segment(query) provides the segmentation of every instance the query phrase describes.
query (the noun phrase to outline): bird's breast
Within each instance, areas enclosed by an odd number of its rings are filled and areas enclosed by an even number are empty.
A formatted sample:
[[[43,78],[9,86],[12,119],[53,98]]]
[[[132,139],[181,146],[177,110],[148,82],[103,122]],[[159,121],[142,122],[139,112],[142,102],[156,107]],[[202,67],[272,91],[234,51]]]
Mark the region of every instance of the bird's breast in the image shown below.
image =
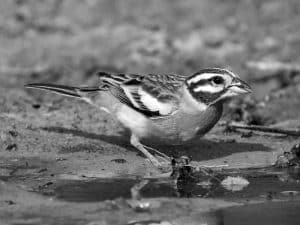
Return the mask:
[[[166,118],[163,118],[152,120],[152,125],[153,129],[149,130],[149,134],[146,138],[152,141],[157,141],[166,143],[171,144],[179,144],[187,142],[196,137],[205,135],[218,121],[222,114],[222,104],[220,103],[208,107],[205,111],[194,114],[187,113],[180,110],[175,114]]]
[[[117,119],[118,120],[144,143],[151,146],[162,143],[165,144],[178,145],[205,134],[218,122],[222,114],[222,104],[217,104],[210,106],[204,111],[192,114],[188,113],[183,110],[178,110],[178,112],[173,115],[154,119],[150,119],[131,108],[123,104],[118,104],[115,108],[110,110],[115,110],[114,113]]]

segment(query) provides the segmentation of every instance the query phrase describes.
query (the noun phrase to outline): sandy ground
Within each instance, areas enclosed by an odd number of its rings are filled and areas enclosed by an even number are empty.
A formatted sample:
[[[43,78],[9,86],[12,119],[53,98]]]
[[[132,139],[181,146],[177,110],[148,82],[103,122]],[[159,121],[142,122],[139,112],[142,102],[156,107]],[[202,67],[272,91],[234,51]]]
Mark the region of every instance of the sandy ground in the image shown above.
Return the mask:
[[[254,90],[254,95],[227,103],[223,121],[241,120],[249,124],[270,125],[287,129],[300,128],[300,83],[296,73],[281,71],[281,75],[270,79],[258,79],[269,74],[258,71],[249,66],[250,61],[269,62],[284,62],[294,65],[300,61],[300,4],[297,0],[281,1],[218,0],[160,1],[149,0],[103,1],[86,0],[12,1],[1,1],[0,12],[0,103],[0,181],[0,221],[5,224],[124,224],[131,220],[142,218],[170,219],[174,213],[179,217],[197,220],[198,211],[205,212],[209,209],[239,204],[232,201],[197,199],[182,200],[174,199],[154,199],[152,211],[140,214],[123,202],[73,203],[61,201],[44,195],[52,191],[59,180],[68,179],[104,178],[134,176],[154,176],[159,173],[142,155],[129,144],[128,135],[123,132],[121,126],[108,115],[80,101],[38,91],[26,90],[22,87],[29,82],[49,82],[73,85],[96,83],[97,79],[93,74],[97,71],[140,73],[175,73],[188,75],[204,67],[223,67],[231,69],[250,82]],[[227,132],[221,122],[203,139],[192,146],[174,150],[163,146],[165,153],[176,156],[185,155],[190,156],[196,165],[227,165],[232,168],[260,167],[273,165],[279,156],[299,142],[298,137],[243,131]],[[196,208],[195,218],[190,215],[189,207]],[[207,215],[211,224],[218,224],[214,217]],[[187,222],[177,221],[173,218],[173,223],[188,224]],[[168,207],[174,211],[170,214]]]

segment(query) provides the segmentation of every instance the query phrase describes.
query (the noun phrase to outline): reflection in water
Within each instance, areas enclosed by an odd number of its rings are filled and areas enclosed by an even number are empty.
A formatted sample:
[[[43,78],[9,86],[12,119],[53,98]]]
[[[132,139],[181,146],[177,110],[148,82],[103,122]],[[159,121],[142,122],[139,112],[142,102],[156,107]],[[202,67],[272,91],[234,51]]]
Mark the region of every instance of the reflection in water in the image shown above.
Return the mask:
[[[145,186],[142,187],[138,194],[142,197],[201,197],[220,198],[232,200],[260,198],[267,199],[283,199],[287,197],[287,192],[297,195],[300,191],[299,174],[300,169],[277,170],[279,169],[265,169],[261,170],[247,170],[237,173],[232,172],[230,173],[217,173],[206,171],[205,173],[201,172],[192,174],[184,177],[178,176],[174,179],[150,179]],[[129,178],[120,178],[118,179],[100,179],[72,181],[66,180],[59,181],[55,189],[55,194],[57,198],[69,201],[81,201],[90,202],[108,200],[118,198],[132,198],[131,190],[140,180]],[[249,185],[242,186],[239,191],[233,191],[223,186],[221,182],[229,178],[233,178],[241,182],[249,182]]]
[[[289,224],[287,225],[299,224],[300,218],[300,203],[298,193],[300,193],[300,176],[299,169],[288,169],[284,170],[269,168],[268,169],[236,171],[217,172],[207,171],[198,171],[198,173],[188,173],[191,171],[184,171],[184,175],[166,179],[150,179],[146,182],[130,178],[108,179],[76,180],[60,180],[56,185],[54,192],[57,198],[68,201],[83,202],[94,202],[119,198],[124,198],[126,199],[144,197],[142,198],[163,197],[194,197],[203,198],[207,197],[247,203],[250,200],[259,200],[260,204],[250,204],[243,206],[232,207],[219,210],[212,210],[206,213],[199,212],[197,209],[190,208],[191,212],[189,216],[184,218],[175,218],[169,222],[172,224],[197,224],[220,225],[238,225],[242,224],[249,225],[264,225],[269,224],[276,225]],[[239,176],[250,183],[239,191],[228,190],[221,185],[223,180],[229,177],[237,177]],[[136,221],[140,224],[145,224],[152,221]],[[138,191],[132,195],[132,190]]]
[[[203,213],[192,213],[189,216],[175,219],[168,221],[162,221],[144,220],[132,222],[126,225],[136,225],[140,224],[147,225],[159,224],[178,225],[194,224],[219,225],[286,225],[298,225],[300,220],[300,216],[299,212],[300,208],[300,202],[292,201],[286,202],[270,202],[258,204],[231,207],[209,212]]]

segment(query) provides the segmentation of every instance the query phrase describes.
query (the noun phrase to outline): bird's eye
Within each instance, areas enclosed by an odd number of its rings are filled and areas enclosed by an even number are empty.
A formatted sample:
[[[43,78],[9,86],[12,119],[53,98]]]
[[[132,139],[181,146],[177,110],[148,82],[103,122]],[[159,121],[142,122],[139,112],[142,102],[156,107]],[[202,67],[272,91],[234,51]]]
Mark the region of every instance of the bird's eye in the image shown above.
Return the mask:
[[[212,83],[218,85],[223,83],[224,82],[223,78],[222,78],[218,76],[216,78],[215,76],[212,80]]]

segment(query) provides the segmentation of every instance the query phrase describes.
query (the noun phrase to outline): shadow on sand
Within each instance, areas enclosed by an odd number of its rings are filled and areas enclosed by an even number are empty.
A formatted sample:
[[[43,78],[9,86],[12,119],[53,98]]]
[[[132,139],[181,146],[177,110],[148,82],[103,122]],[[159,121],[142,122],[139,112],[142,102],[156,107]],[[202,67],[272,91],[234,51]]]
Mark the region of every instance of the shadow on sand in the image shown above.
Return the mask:
[[[165,145],[151,146],[166,154],[170,156],[177,157],[184,155],[189,156],[193,160],[198,161],[203,160],[207,160],[222,157],[236,153],[246,152],[261,151],[271,151],[271,149],[261,144],[254,143],[240,142],[241,143],[235,142],[229,143],[222,141],[217,141],[202,139],[200,139],[184,145],[173,146],[171,145]],[[59,127],[44,127],[40,129],[50,132],[65,134],[71,134],[75,136],[83,137],[89,139],[99,140],[125,148],[131,151],[139,152],[142,155],[140,152],[130,145],[129,140],[130,133],[127,131],[125,131],[121,134],[117,136],[113,135],[102,135],[74,129]],[[75,151],[87,151],[88,148],[90,152],[95,150],[91,149],[96,147],[92,145],[85,145],[81,144]]]

